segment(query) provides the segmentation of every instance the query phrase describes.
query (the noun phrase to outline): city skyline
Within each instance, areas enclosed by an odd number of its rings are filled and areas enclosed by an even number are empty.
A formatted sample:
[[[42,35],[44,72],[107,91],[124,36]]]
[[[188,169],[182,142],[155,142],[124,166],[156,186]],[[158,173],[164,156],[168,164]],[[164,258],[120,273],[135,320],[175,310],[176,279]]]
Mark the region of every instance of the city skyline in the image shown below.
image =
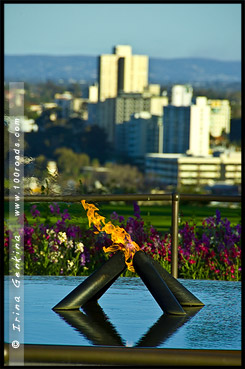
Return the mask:
[[[241,61],[241,3],[224,4],[4,4],[4,39],[5,55],[45,54],[50,55],[91,55],[110,54],[114,45],[131,45],[135,54],[142,54],[157,58],[209,58],[226,61]]]

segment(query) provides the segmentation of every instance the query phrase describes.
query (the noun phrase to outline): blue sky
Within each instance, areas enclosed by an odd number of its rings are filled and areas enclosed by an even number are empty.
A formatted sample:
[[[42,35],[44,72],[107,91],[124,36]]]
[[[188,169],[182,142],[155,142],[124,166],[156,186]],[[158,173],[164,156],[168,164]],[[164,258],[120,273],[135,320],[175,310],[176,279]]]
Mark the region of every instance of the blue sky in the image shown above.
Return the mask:
[[[4,42],[5,54],[11,55],[16,54],[84,55],[99,55],[105,53],[111,53],[114,45],[121,44],[131,44],[133,49],[133,54],[144,54],[151,57],[170,58],[204,57],[222,60],[241,60],[241,4],[139,4],[118,4],[4,4]]]

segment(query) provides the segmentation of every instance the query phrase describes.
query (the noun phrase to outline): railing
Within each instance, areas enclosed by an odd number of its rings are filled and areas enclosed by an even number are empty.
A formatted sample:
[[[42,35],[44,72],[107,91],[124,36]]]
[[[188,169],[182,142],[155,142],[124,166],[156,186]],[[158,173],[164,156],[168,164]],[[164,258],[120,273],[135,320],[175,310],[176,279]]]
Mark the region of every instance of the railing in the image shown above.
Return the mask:
[[[207,202],[211,201],[224,202],[241,202],[241,196],[206,195],[186,194],[180,194],[175,192],[168,194],[135,194],[101,195],[80,195],[70,196],[72,195],[62,196],[26,195],[22,200],[25,202],[74,202],[81,202],[82,198],[88,202],[93,201],[105,202],[110,201],[172,201],[171,233],[172,237],[171,250],[171,273],[176,279],[178,276],[178,224],[179,206],[180,200]],[[14,198],[5,195],[4,200],[9,201],[14,201]]]

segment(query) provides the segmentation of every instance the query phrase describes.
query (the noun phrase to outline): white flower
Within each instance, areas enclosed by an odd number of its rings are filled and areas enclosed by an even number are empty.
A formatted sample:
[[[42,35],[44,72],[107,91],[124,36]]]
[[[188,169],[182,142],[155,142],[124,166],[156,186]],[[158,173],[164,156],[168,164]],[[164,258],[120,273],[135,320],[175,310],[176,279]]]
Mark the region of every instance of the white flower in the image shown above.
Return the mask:
[[[74,264],[74,262],[69,260],[67,260],[68,270],[72,270],[71,269]]]
[[[69,240],[67,243],[67,248],[73,248],[74,244],[73,246],[73,240]]]
[[[81,242],[78,243],[77,241],[75,244],[75,248],[76,248],[75,252],[82,252],[80,253],[84,252],[84,244]]]
[[[59,232],[58,234],[58,238],[61,243],[68,241],[67,240],[67,236],[65,232]]]
[[[57,257],[57,253],[53,253],[53,255],[51,255],[51,261],[55,263],[59,262],[58,261]]]

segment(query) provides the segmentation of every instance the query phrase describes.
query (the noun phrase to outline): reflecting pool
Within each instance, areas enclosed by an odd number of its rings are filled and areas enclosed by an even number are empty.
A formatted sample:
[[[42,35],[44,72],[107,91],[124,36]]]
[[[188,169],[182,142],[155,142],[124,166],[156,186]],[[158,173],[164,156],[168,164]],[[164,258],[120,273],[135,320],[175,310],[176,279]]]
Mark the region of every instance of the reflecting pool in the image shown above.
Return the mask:
[[[187,349],[241,350],[241,282],[212,281],[208,280],[190,280],[178,279],[186,288],[206,305],[198,308],[183,308],[188,313],[184,317],[165,315],[140,278],[118,278],[99,300],[97,304],[93,303],[80,310],[56,312],[52,310],[54,306],[83,281],[87,277],[74,277],[26,276],[24,280],[24,344],[39,344],[93,346],[97,345],[108,346],[147,347]],[[5,277],[5,330],[5,342],[9,342],[8,295],[9,277]]]

